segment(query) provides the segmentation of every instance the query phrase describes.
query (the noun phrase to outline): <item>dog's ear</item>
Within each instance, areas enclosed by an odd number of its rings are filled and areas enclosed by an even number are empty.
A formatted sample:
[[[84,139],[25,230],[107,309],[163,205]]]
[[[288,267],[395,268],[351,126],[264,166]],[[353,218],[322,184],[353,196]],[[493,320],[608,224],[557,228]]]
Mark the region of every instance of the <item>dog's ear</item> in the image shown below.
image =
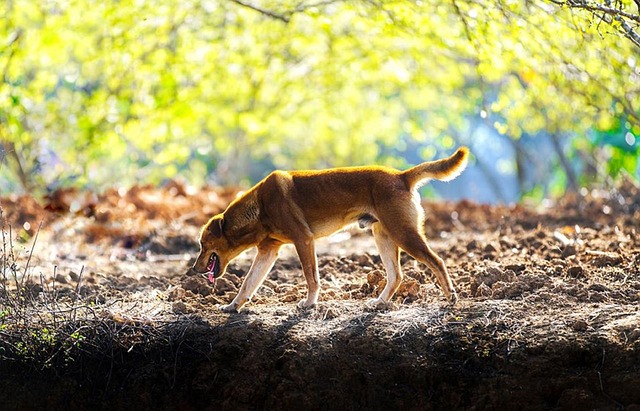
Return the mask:
[[[218,217],[220,218],[214,218],[210,223],[208,228],[211,233],[214,237],[218,238],[222,237],[223,233],[224,218],[222,217]]]

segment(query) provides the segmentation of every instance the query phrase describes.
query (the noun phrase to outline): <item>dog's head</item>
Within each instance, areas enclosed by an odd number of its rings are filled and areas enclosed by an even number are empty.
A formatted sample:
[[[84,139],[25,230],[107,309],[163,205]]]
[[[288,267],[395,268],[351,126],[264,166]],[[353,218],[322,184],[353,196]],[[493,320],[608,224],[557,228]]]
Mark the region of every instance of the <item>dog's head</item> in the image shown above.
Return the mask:
[[[208,275],[210,281],[223,275],[229,262],[239,254],[243,250],[231,245],[229,240],[225,235],[225,222],[223,213],[211,218],[208,222],[202,229],[199,240],[200,248],[200,252],[192,268],[196,273]]]

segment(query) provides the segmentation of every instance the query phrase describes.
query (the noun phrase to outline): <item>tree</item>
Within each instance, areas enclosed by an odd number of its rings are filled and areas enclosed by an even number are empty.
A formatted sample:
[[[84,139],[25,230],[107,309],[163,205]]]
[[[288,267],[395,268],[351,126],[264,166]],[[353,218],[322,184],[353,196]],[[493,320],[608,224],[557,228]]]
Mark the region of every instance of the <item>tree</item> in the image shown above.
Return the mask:
[[[561,150],[572,162],[585,155],[594,160],[604,144],[593,133],[614,131],[639,137],[640,76],[635,45],[591,22],[589,15],[550,3],[526,0],[480,4],[472,0],[387,2],[199,0],[125,3],[117,2],[27,2],[11,0],[4,3],[0,31],[0,68],[4,73],[0,91],[0,141],[7,158],[2,163],[0,189],[43,189],[60,184],[101,187],[143,181],[156,182],[179,175],[198,185],[210,178],[219,183],[237,183],[243,179],[256,180],[269,168],[302,168],[373,163],[401,165],[407,147],[452,146],[457,143],[473,144],[472,127],[478,120],[516,143],[521,137],[547,133],[558,136]],[[612,156],[638,157],[636,140]],[[425,149],[424,159],[436,155],[435,150]],[[635,167],[628,160],[619,170]],[[610,27],[622,27],[613,19]]]

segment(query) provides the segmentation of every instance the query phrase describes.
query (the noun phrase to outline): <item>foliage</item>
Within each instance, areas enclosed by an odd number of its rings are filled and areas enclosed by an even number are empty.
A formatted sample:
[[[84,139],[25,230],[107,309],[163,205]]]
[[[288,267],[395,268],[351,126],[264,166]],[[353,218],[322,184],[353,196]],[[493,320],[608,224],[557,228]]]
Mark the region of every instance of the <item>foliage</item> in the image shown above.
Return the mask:
[[[236,183],[242,179],[256,180],[269,168],[301,168],[378,163],[400,165],[406,147],[438,145],[448,150],[459,143],[473,145],[473,125],[479,122],[516,143],[522,137],[548,133],[561,142],[559,154],[581,164],[596,164],[597,174],[580,174],[586,180],[602,179],[605,172],[615,177],[623,169],[636,173],[640,124],[640,72],[637,47],[618,34],[615,20],[603,28],[593,13],[538,1],[506,0],[484,4],[473,0],[361,2],[322,1],[315,4],[300,2],[198,0],[147,2],[90,2],[86,0],[34,2],[7,0],[0,7],[0,74],[0,146],[2,189],[50,189],[60,184],[100,187],[144,181],[157,182],[178,176],[200,185],[212,174],[217,183]],[[612,134],[627,136],[625,147],[608,138]],[[428,160],[436,150],[422,150]],[[610,164],[606,170],[600,166],[602,159]]]
[[[639,31],[640,23],[640,0],[633,0],[633,4],[629,1],[617,1],[612,4],[610,0],[606,0],[603,2],[583,0],[550,0],[561,6],[581,10],[585,10],[592,14],[592,16],[607,24],[617,31],[638,47],[640,47],[640,35]]]

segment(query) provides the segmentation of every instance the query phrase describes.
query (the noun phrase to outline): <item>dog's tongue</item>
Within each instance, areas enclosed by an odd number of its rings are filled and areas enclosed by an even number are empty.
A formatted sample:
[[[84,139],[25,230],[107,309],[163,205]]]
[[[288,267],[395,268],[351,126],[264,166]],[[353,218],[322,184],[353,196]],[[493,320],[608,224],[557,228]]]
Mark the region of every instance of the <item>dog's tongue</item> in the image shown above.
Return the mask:
[[[215,280],[214,274],[216,266],[218,263],[218,259],[217,257],[214,253],[210,258],[208,265],[207,264],[208,278],[209,282],[213,284]]]

